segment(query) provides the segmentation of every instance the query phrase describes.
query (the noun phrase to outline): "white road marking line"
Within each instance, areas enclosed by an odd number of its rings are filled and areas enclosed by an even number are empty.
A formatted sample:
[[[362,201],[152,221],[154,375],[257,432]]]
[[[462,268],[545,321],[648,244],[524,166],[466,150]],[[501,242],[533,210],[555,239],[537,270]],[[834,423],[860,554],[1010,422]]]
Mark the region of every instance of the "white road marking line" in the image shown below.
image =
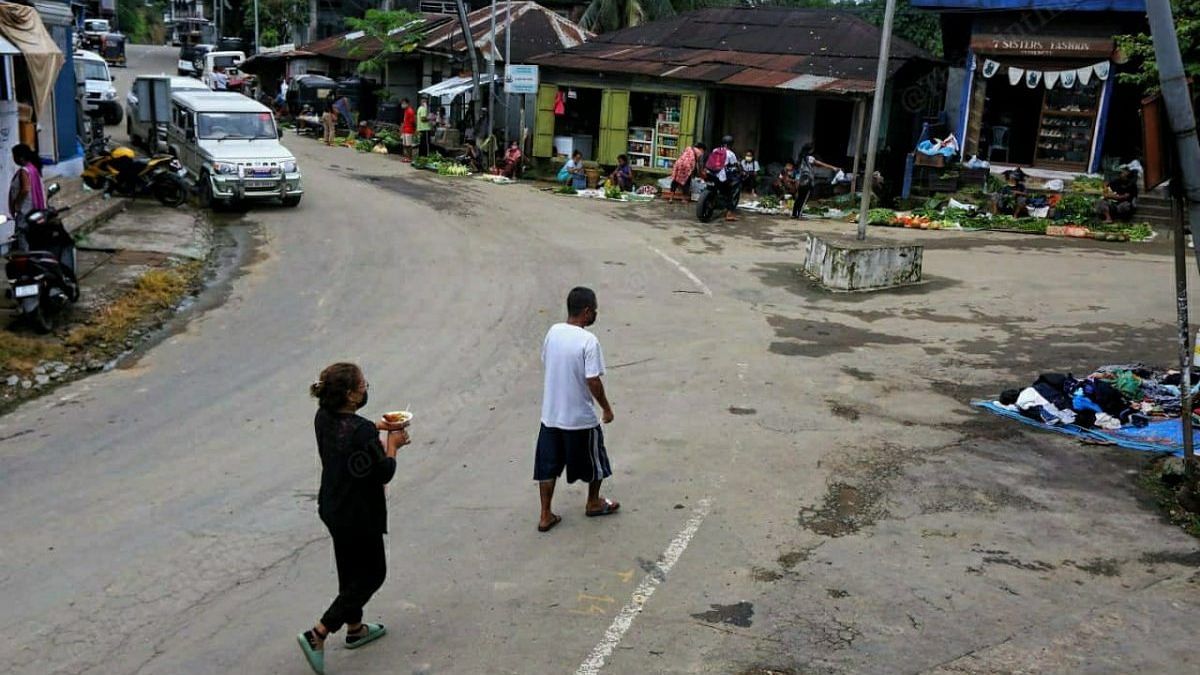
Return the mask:
[[[578,668],[575,675],[597,675],[603,667],[607,658],[612,654],[633,622],[658,587],[666,578],[685,550],[710,511],[712,500],[708,496],[701,500],[693,511],[693,515],[666,548],[654,569],[649,572],[634,590],[630,601],[619,612],[606,631],[603,638],[593,649],[586,660]]]
[[[709,287],[686,267],[657,248],[648,245],[649,249],[665,260],[672,264],[691,280],[706,296],[712,297],[713,293]]]

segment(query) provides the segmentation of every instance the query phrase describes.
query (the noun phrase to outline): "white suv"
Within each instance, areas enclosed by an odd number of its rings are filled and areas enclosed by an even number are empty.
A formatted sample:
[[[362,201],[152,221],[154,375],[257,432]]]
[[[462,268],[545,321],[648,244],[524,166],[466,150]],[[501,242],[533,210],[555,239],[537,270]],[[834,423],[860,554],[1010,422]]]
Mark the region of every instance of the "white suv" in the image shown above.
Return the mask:
[[[103,113],[103,118],[106,125],[116,125],[122,121],[123,113],[108,65],[102,57],[92,52],[77,49],[74,53],[74,64],[77,82],[84,85],[84,109],[100,109]]]

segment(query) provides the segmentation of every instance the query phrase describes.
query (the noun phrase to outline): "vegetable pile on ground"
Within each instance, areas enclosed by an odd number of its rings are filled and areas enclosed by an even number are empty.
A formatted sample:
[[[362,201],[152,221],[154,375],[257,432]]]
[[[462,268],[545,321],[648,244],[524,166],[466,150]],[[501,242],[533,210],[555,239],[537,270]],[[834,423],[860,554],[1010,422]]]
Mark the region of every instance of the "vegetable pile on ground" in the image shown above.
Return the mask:
[[[471,174],[467,166],[453,162],[444,162],[439,165],[437,170],[439,175],[448,176],[467,176]]]

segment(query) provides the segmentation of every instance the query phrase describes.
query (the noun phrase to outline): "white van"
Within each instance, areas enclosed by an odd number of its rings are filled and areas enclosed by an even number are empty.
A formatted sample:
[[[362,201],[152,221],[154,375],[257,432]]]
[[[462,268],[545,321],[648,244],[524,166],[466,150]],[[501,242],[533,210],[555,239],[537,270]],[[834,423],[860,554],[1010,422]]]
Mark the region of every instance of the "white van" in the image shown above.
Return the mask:
[[[85,93],[84,104],[85,109],[99,108],[103,113],[103,118],[106,125],[115,125],[122,121],[123,113],[107,62],[96,53],[82,50],[74,51],[73,58],[77,82],[83,84]]]
[[[169,80],[169,86],[171,93],[182,91],[208,91],[207,87],[200,80],[190,77],[166,76],[138,76],[132,85],[126,97],[126,131],[132,144],[144,147],[153,153],[165,146],[166,136],[166,126],[161,124],[156,125],[148,121],[141,121],[139,113],[140,102],[136,93],[139,89],[139,80],[165,78]],[[157,133],[152,130],[153,126],[158,126]],[[152,146],[151,141],[157,141],[156,145]]]
[[[294,155],[279,142],[280,134],[271,109],[249,98],[232,92],[183,91],[171,93],[171,119],[167,129],[167,143],[170,152],[178,158],[199,189],[202,204],[218,207],[245,201],[279,200],[284,206],[293,207],[300,203],[303,192],[301,174]]]

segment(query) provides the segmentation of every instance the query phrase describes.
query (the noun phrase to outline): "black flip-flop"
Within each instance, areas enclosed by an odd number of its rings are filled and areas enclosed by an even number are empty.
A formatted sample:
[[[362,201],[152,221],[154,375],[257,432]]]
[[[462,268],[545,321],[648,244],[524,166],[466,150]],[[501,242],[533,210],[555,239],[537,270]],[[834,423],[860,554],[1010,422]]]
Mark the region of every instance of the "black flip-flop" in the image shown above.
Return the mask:
[[[603,508],[600,511],[586,512],[586,517],[597,517],[609,515],[617,512],[620,507],[620,503],[605,499]]]
[[[562,517],[557,515],[556,514],[549,524],[544,526],[539,524],[537,528],[538,532],[544,533],[549,531],[562,521]]]

